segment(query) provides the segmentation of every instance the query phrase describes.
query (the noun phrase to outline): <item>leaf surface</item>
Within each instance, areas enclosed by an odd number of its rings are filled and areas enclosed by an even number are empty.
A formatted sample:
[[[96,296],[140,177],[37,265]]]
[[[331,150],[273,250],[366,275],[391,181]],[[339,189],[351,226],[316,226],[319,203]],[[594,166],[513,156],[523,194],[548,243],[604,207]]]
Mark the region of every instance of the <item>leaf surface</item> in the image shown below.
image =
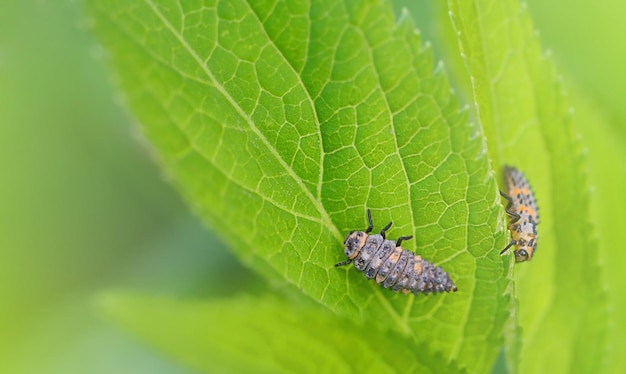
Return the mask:
[[[516,291],[519,306],[516,312],[518,327],[508,328],[508,356],[512,367],[522,372],[597,372],[602,367],[605,348],[604,336],[607,330],[606,297],[598,261],[598,250],[590,220],[589,189],[580,145],[573,130],[571,112],[551,60],[543,53],[526,9],[515,1],[497,1],[485,0],[465,1],[449,0],[452,18],[473,84],[476,104],[488,143],[490,157],[496,170],[506,163],[520,168],[530,181],[540,206],[540,217],[538,250],[532,263],[516,265]]]
[[[356,321],[370,323],[378,329],[393,329],[417,344],[428,342],[429,348],[472,372],[489,370],[501,343],[501,334],[511,302],[507,292],[511,264],[496,251],[504,245],[504,233],[496,183],[489,166],[480,129],[460,111],[442,69],[433,65],[431,51],[422,47],[420,37],[406,13],[396,22],[387,1],[199,1],[195,2],[151,1],[133,2],[92,0],[89,7],[96,31],[104,45],[129,104],[166,169],[191,206],[220,233],[245,262],[269,278],[290,283],[329,308]],[[448,271],[460,290],[456,294],[406,296],[382,289],[351,268],[334,268],[343,259],[342,242],[347,231],[364,228],[366,207],[372,209],[376,231],[393,219],[389,237],[416,236],[406,246]]]

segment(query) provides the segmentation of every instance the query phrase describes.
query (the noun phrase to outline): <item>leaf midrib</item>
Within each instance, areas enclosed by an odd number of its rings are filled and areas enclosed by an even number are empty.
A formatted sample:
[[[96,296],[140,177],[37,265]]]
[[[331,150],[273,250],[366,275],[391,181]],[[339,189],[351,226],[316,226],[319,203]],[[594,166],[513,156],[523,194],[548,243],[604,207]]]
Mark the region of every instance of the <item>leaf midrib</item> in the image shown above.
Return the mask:
[[[484,48],[485,42],[479,44],[482,51],[483,50],[482,59],[485,69],[486,77],[489,81],[488,88],[489,99],[491,107],[491,115],[492,121],[489,125],[492,129],[498,142],[502,143],[502,137],[498,126],[496,126],[499,116],[499,112],[497,102],[493,88],[493,81],[490,79],[492,70]],[[528,333],[528,340],[531,341],[536,338],[539,327],[545,320],[550,306],[555,303],[552,299],[549,305],[545,305],[541,310],[537,310],[538,317],[537,318],[538,323],[533,326]],[[477,15],[478,35],[481,40],[486,41],[485,32],[482,26],[484,23],[481,9],[476,2],[472,2]],[[503,147],[497,147],[497,157],[496,164],[501,166]],[[510,42],[510,31],[508,27],[506,29],[506,37]],[[524,68],[528,76],[528,67],[525,59],[522,59],[524,63]],[[517,329],[521,329],[519,324],[516,320],[515,324]],[[478,102],[476,105],[477,110],[479,110]],[[528,80],[532,85],[532,78]],[[539,121],[535,114],[535,120]],[[468,66],[471,75],[471,68]],[[517,304],[514,305],[517,309]],[[519,317],[517,313],[514,314]],[[513,290],[515,289],[513,284]]]
[[[263,22],[258,15],[250,5],[248,1],[243,1],[248,7],[251,14],[253,14],[258,23],[262,26],[263,33],[267,38],[267,40],[271,41],[277,51],[291,71],[306,94],[306,99],[312,110],[317,131],[320,158],[319,161],[319,173],[318,180],[316,184],[317,201],[322,202],[321,196],[323,182],[324,164],[324,159],[325,155],[322,136],[321,134],[320,123],[315,105],[310,93],[301,78],[301,73],[297,71],[291,63],[291,62],[279,47],[273,43],[273,40],[268,33]],[[307,30],[306,46],[304,48],[306,53],[304,61],[308,55],[310,39],[309,40],[310,30],[310,26]],[[310,12],[310,2],[309,4],[309,14]]]
[[[320,178],[318,186],[319,201],[321,201],[321,185],[323,181],[323,159],[325,155],[323,144],[323,140],[321,136],[320,122],[317,114],[317,110],[310,93],[307,87],[301,79],[301,75],[296,71],[287,57],[283,54],[281,49],[274,45],[275,48],[297,78],[302,87],[313,110],[315,121],[319,131],[318,132],[321,158],[320,163]],[[405,334],[410,336],[415,339],[415,332],[411,329],[405,316],[398,314],[389,301],[383,294],[382,290],[374,282],[369,284],[373,288],[373,292],[392,318],[397,323],[400,330]],[[272,39],[267,32],[263,23],[252,7],[246,2],[250,11],[259,23],[267,39],[273,43]],[[387,96],[383,95],[389,114],[391,111],[388,105]],[[413,297],[407,298],[407,303],[413,304]],[[402,161],[403,171],[409,182],[405,167]],[[394,135],[394,141],[397,149],[397,140]],[[378,70],[374,69],[378,78],[379,77]],[[413,223],[413,212],[410,208],[412,220]],[[378,79],[381,91],[384,92],[380,83]],[[402,159],[396,150],[397,155],[401,161]],[[310,27],[307,32],[310,36]],[[390,120],[391,126],[393,126],[393,121]],[[339,241],[344,242],[341,236]],[[372,64],[375,67],[373,63],[373,58],[371,58]],[[306,52],[308,56],[308,46]],[[408,193],[410,196],[410,187]],[[326,293],[326,287],[323,292]],[[366,42],[367,38],[363,37]],[[409,207],[411,207],[409,199]],[[307,38],[307,43],[310,41]]]
[[[201,68],[219,91],[237,111],[242,118],[246,119],[250,127],[286,171],[295,181],[302,190],[311,201],[321,215],[321,220],[318,222],[329,229],[339,243],[343,243],[343,237],[339,232],[337,228],[332,222],[330,218],[321,204],[309,191],[298,176],[284,161],[275,151],[271,145],[249,118],[216,80],[193,49],[188,45],[183,37],[176,31],[151,0],[145,0],[148,5],[166,27],[172,33],[185,49]],[[393,308],[388,300],[382,295],[382,291],[377,287],[374,291],[383,306],[398,324],[402,331],[407,332],[414,336],[413,330],[403,323],[400,317]],[[308,92],[305,87],[305,92]],[[288,209],[284,206],[283,209]]]

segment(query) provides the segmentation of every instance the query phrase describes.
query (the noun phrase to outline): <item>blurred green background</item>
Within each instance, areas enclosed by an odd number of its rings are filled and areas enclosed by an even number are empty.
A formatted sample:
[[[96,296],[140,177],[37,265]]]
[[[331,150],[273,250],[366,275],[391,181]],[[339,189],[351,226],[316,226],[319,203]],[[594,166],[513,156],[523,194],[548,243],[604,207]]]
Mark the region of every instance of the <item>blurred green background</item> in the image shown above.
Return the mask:
[[[96,373],[131,372],[170,373],[184,370],[127,337],[94,314],[94,297],[100,292],[113,289],[136,290],[193,297],[220,296],[245,288],[252,275],[242,267],[217,237],[204,228],[196,217],[192,215],[157,167],[116,93],[97,46],[84,21],[81,2],[13,2],[0,5],[0,171],[0,205],[2,213],[0,228],[0,373]],[[231,280],[227,285],[214,282],[227,274]],[[230,278],[234,272],[242,275]]]
[[[13,1],[0,3],[0,208],[0,373],[142,372],[157,373],[185,372],[180,367],[124,335],[93,312],[94,295],[107,290],[119,289],[205,298],[242,292],[263,283],[240,265],[223,244],[192,215],[162,174],[115,90],[95,39],[90,34],[79,1]],[[603,35],[625,35],[626,24],[617,18],[623,13],[601,2],[589,10],[582,1],[533,2],[529,4],[537,28],[542,30],[543,44],[553,50],[560,71],[570,76],[613,123],[612,132],[625,140],[626,106],[622,105],[624,77],[612,74],[626,67],[626,52],[611,39],[597,37]],[[425,39],[432,42],[437,58],[445,58],[447,53],[439,48],[445,37],[434,13],[438,1],[395,1],[396,10],[409,5]]]

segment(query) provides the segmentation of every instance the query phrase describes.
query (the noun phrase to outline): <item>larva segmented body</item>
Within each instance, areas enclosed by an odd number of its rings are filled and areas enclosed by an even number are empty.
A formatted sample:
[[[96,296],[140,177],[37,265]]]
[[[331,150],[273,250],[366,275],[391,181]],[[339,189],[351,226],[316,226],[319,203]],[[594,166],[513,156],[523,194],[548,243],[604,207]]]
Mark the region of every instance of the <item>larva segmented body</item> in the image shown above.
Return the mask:
[[[400,245],[403,240],[411,240],[412,236],[399,237],[396,242],[386,239],[385,233],[392,226],[391,222],[383,228],[380,234],[369,235],[373,228],[373,224],[370,210],[368,208],[367,215],[369,227],[364,231],[351,231],[347,236],[344,242],[344,250],[347,260],[336,264],[335,266],[347,265],[353,262],[356,269],[364,273],[368,279],[374,279],[385,288],[391,288],[394,292],[401,291],[406,294],[410,292],[416,294],[420,293],[456,292],[457,288],[447,273],[440,268],[410,251],[403,249]]]
[[[516,262],[523,262],[531,260],[536,250],[538,237],[537,228],[539,221],[538,207],[534,195],[528,182],[523,173],[513,167],[504,166],[504,172],[505,182],[507,189],[507,193],[499,192],[506,199],[508,203],[505,210],[510,219],[508,226],[511,233],[511,240],[508,244],[500,253],[501,255],[508,250],[511,246],[516,245],[514,252]]]

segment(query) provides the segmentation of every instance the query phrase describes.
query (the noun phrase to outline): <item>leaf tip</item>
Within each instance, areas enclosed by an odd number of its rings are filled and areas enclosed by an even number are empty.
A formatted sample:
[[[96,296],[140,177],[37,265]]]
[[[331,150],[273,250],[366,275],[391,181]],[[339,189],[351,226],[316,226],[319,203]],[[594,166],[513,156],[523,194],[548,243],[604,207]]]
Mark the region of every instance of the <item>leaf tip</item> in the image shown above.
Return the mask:
[[[396,28],[404,31],[413,33],[418,36],[421,36],[421,32],[415,25],[412,17],[409,11],[406,7],[403,7],[398,18],[396,22]]]

